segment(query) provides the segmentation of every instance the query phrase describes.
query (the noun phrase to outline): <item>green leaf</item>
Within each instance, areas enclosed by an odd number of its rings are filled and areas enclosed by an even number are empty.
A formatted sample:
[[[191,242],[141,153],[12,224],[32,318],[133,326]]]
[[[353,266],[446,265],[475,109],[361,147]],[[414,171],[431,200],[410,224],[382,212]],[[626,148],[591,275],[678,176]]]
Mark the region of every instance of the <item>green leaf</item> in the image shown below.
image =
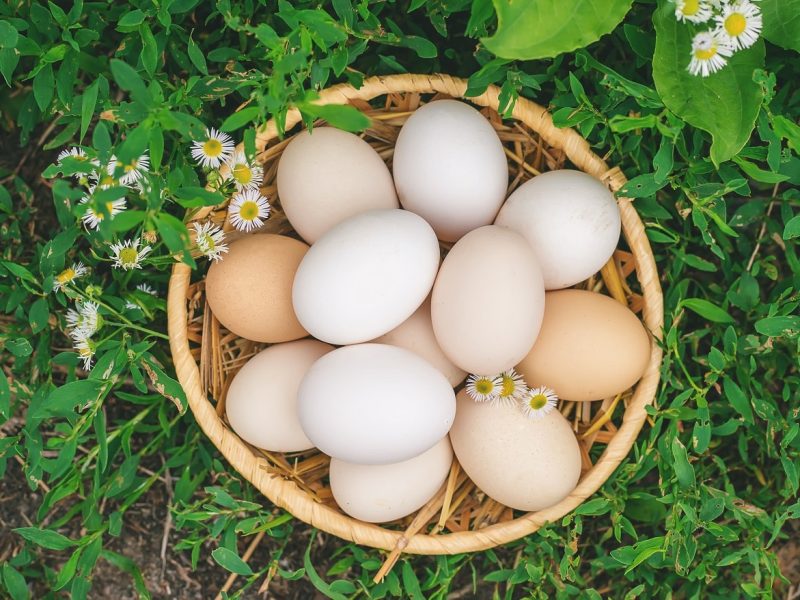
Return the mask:
[[[203,206],[215,206],[224,202],[225,198],[220,192],[213,192],[204,188],[198,187],[185,187],[178,189],[175,193],[176,201],[182,206],[186,208],[195,208]]]
[[[158,50],[156,41],[148,24],[145,22],[140,25],[140,34],[142,42],[142,51],[141,60],[146,72],[152,77],[156,68],[158,60]]]
[[[5,587],[13,600],[27,600],[30,596],[27,584],[23,575],[6,562],[2,565],[2,576]]]
[[[723,381],[723,388],[725,396],[728,400],[733,408],[743,417],[746,422],[753,424],[754,420],[752,409],[749,400],[737,383],[728,377],[725,377]]]
[[[220,547],[212,551],[212,556],[218,564],[230,572],[245,576],[253,575],[253,571],[246,562],[241,559],[236,553],[229,549],[224,547]]]
[[[0,373],[0,418],[4,421],[10,418],[11,390],[7,377],[4,373]]]
[[[7,85],[11,87],[12,77],[14,71],[20,60],[20,56],[14,48],[0,48],[0,72],[5,80]]]
[[[146,15],[141,10],[135,9],[122,16],[117,23],[117,29],[121,31],[121,28],[131,28],[136,27],[144,21]]]
[[[671,447],[671,452],[673,459],[673,465],[680,487],[684,488],[688,488],[693,486],[695,482],[695,473],[693,468],[688,459],[687,449],[677,437],[672,440]]]
[[[772,337],[792,337],[796,335],[800,332],[800,316],[790,315],[786,316],[778,316],[763,318],[756,321],[755,326],[756,331],[761,334]]]
[[[734,54],[723,69],[707,77],[694,76],[687,71],[691,49],[691,29],[674,18],[674,6],[664,1],[654,14],[653,20],[656,32],[656,46],[653,61],[653,76],[657,91],[667,108],[689,124],[710,133],[713,139],[710,156],[716,166],[734,156],[746,145],[755,126],[762,99],[761,87],[753,80],[754,71],[764,66],[765,47],[761,40],[751,47]]]
[[[667,182],[665,178],[660,181],[656,179],[655,173],[646,173],[635,177],[628,181],[618,192],[619,196],[627,198],[642,198],[652,196],[659,190],[666,186]]]
[[[82,96],[81,109],[81,118],[79,143],[82,141],[87,131],[95,110],[97,100],[99,84],[99,79],[96,79],[90,86],[86,88]]]
[[[181,414],[185,413],[188,406],[188,402],[184,390],[178,381],[167,375],[158,363],[147,353],[143,358],[141,365],[147,373],[155,390],[160,394],[173,402]]]
[[[740,157],[734,157],[734,161],[742,170],[747,176],[754,180],[765,183],[772,184],[779,183],[788,180],[790,176],[775,173],[761,169],[756,165]]]
[[[33,93],[40,110],[44,112],[49,106],[54,94],[54,78],[52,66],[48,63],[38,72],[33,81]]]
[[[529,0],[493,0],[498,20],[498,27],[494,36],[481,39],[487,49],[502,58],[526,60],[553,57],[588,45],[614,29],[622,20],[631,8],[632,0],[538,0],[534,2]]]
[[[422,592],[419,581],[411,564],[407,561],[403,561],[401,572],[404,590],[410,600],[425,600],[425,596]]]
[[[13,529],[13,531],[28,540],[44,548],[52,550],[63,550],[76,545],[76,542],[55,531],[47,529],[42,529],[35,527],[22,527]]]
[[[260,113],[260,108],[257,106],[248,106],[234,113],[225,119],[220,128],[221,131],[226,132],[231,132],[249,124],[254,124],[254,121]]]
[[[772,123],[776,134],[787,141],[789,145],[796,153],[800,154],[800,126],[782,115],[777,115],[772,118]]]
[[[26,338],[21,337],[5,341],[5,349],[9,351],[13,355],[19,358],[23,358],[28,356],[34,351],[30,343]]]
[[[49,313],[49,302],[44,298],[40,298],[31,305],[29,312],[29,323],[33,333],[38,333],[44,329],[48,325]]]
[[[369,127],[371,121],[367,116],[351,105],[339,105],[335,104],[327,105],[321,105],[305,103],[299,106],[300,110],[305,114],[317,118],[323,119],[333,126],[351,132],[359,132]]]
[[[146,105],[150,103],[150,99],[144,82],[135,69],[128,64],[118,59],[110,59],[110,65],[111,71],[115,81],[123,90],[130,92],[133,99]]]
[[[800,215],[796,215],[786,222],[782,236],[784,240],[788,240],[793,239],[800,236]]]
[[[702,317],[710,321],[720,323],[734,323],[733,319],[727,311],[707,300],[696,298],[689,298],[681,301],[680,306],[688,308]]]
[[[758,3],[761,10],[763,19],[763,36],[770,42],[783,48],[800,52],[800,0],[764,0]]]
[[[19,37],[17,29],[12,24],[4,20],[0,22],[0,49],[13,49],[16,47]]]
[[[609,512],[611,508],[609,502],[606,498],[595,498],[582,504],[576,509],[574,514],[589,516],[601,515]]]
[[[62,416],[70,414],[77,405],[93,401],[97,398],[104,386],[103,381],[89,380],[77,380],[66,384],[53,390],[40,405],[31,406],[28,412],[28,419],[41,419],[56,416]]]
[[[207,64],[204,55],[191,36],[190,35],[188,42],[188,55],[193,65],[204,75],[208,75]]]

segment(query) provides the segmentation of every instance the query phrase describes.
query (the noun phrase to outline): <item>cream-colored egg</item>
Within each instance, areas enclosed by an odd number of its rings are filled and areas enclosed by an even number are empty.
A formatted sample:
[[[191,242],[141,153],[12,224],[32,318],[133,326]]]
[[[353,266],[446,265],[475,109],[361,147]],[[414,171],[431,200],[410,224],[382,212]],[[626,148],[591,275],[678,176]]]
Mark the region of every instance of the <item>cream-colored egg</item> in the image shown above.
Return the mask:
[[[443,374],[413,352],[393,346],[369,343],[338,348],[322,357],[313,364],[301,383],[298,394],[298,413],[303,429],[315,446],[332,457],[356,464],[387,464],[405,461],[426,451],[444,437],[452,424],[455,412],[455,396],[452,388]]]
[[[335,225],[354,215],[371,209],[398,208],[399,204],[390,172],[380,155],[366,142],[356,135],[331,127],[315,127],[312,133],[304,131],[294,136],[280,158],[277,174],[278,199],[290,223],[303,239],[312,244]]]
[[[292,293],[293,305],[300,323],[315,337],[332,344],[341,345],[365,342],[392,330],[412,315],[429,294],[437,273],[440,254],[438,242],[432,228],[418,215],[398,209],[364,211],[336,225],[311,247],[297,270]]]
[[[502,145],[494,129],[486,118],[468,104],[454,100],[439,100],[427,104],[416,110],[403,125],[396,141],[393,158],[394,181],[402,206],[424,217],[431,224],[440,240],[455,241],[475,228],[492,223],[506,195],[508,184],[508,165]]]
[[[610,258],[618,244],[621,228],[620,213],[614,196],[602,182],[584,172],[564,169],[541,174],[526,182],[511,194],[496,218],[495,224],[515,230],[528,240],[540,265],[547,290],[566,288],[586,279],[598,271]]]
[[[434,335],[431,319],[430,297],[409,318],[387,334],[373,340],[373,342],[386,344],[401,347],[416,353],[442,372],[454,388],[466,379],[467,373],[459,368],[449,360],[440,347]]]
[[[230,331],[244,338],[260,342],[275,343],[289,341],[304,337],[308,334],[298,320],[293,309],[291,295],[295,272],[309,248],[303,242],[284,236],[269,234],[252,234],[230,243],[229,252],[219,261],[213,262],[208,271],[205,284],[206,299],[215,317]]]
[[[464,371],[482,375],[493,375],[511,368],[529,352],[538,334],[544,309],[544,289],[541,273],[531,249],[523,237],[513,231],[495,226],[484,226],[467,234],[456,243],[444,260],[434,285],[431,306],[433,328],[437,341],[448,358]]]
[[[568,422],[557,409],[540,418],[528,418],[518,406],[495,405],[488,402],[475,402],[463,390],[458,394],[456,419],[450,432],[450,437],[454,452],[463,470],[482,491],[495,500],[512,508],[525,511],[538,511],[553,505],[564,499],[577,485],[581,471],[581,453],[577,439]]]
[[[445,438],[422,454],[402,462],[383,465],[362,465],[349,463],[333,458],[330,464],[330,482],[333,495],[337,503],[347,514],[365,522],[382,523],[405,517],[425,505],[438,491],[447,477],[451,466],[453,454],[449,438]]]
[[[225,403],[226,413],[231,427],[242,439],[255,446],[269,451],[284,452],[302,451],[314,447],[302,429],[297,414],[297,393],[300,382],[307,371],[316,360],[334,348],[329,345],[310,338],[271,346],[251,358],[237,373],[230,384]]]
[[[632,311],[617,301],[605,295],[585,290],[571,289],[546,292],[544,317],[539,337],[529,354],[518,364],[517,369],[531,387],[542,385],[552,388],[560,398],[575,401],[597,400],[612,397],[628,389],[640,379],[650,359],[650,339],[643,325]]]

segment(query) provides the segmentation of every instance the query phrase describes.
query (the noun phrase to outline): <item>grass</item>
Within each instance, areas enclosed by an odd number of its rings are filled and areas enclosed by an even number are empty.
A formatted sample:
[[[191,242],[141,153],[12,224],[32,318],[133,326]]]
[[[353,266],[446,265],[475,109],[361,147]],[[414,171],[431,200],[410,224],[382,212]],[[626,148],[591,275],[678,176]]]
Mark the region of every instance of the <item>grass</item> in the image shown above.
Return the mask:
[[[638,1],[622,26],[584,50],[536,62],[497,61],[476,42],[494,23],[469,16],[486,2],[360,2],[352,12],[346,0],[323,4],[177,0],[160,2],[48,4],[26,1],[0,7],[0,18],[20,33],[9,54],[11,34],[0,21],[0,70],[8,83],[0,86],[0,365],[0,590],[10,597],[211,597],[236,573],[227,595],[252,598],[267,580],[272,597],[364,597],[787,598],[798,592],[800,447],[798,352],[800,265],[797,254],[800,158],[774,128],[776,115],[796,124],[800,115],[797,54],[768,45],[766,71],[758,75],[765,96],[755,134],[736,159],[715,167],[709,159],[710,138],[664,109],[651,81],[652,3]],[[195,196],[151,194],[135,203],[133,215],[89,232],[79,226],[78,191],[48,167],[63,146],[81,142],[105,156],[149,148],[154,164],[153,187],[177,190],[201,186],[185,150],[200,124],[225,124],[247,143],[253,143],[248,123],[282,114],[291,103],[308,107],[314,91],[339,80],[357,83],[366,75],[393,72],[445,72],[470,78],[473,89],[497,82],[509,98],[519,93],[549,106],[558,125],[574,127],[637,183],[629,190],[646,224],[662,276],[666,319],[662,381],[650,420],[627,459],[592,500],[561,521],[503,548],[471,555],[403,558],[382,585],[371,584],[383,555],[311,530],[268,503],[227,465],[181,406],[164,337],[166,290],[171,256],[187,245],[181,220]],[[65,332],[65,313],[81,296],[99,301],[105,319],[93,371],[86,376]],[[151,232],[157,241],[142,270],[112,269],[106,241]],[[78,259],[92,269],[69,293],[51,291],[55,275]],[[135,290],[141,282],[154,287],[156,296]],[[247,102],[245,118],[231,116]]]

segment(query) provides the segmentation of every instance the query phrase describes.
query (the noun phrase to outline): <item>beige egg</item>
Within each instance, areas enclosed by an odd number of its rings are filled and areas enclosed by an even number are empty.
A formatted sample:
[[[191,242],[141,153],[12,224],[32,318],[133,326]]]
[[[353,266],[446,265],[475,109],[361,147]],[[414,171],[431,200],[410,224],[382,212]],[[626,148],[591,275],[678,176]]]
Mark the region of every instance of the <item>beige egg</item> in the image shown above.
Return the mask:
[[[439,345],[450,360],[465,372],[483,375],[493,375],[512,368],[529,352],[537,337],[544,309],[544,286],[541,273],[531,247],[521,235],[508,229],[489,225],[470,231],[455,244],[443,261],[433,288],[431,303],[433,329]]]
[[[235,241],[220,261],[213,262],[206,277],[206,299],[213,313],[223,326],[232,332],[244,338],[260,342],[276,343],[294,340],[308,335],[297,319],[292,304],[292,287],[296,269],[308,250],[308,246],[302,242],[288,237],[270,234],[253,234]]]
[[[294,136],[284,151],[279,161],[277,175],[278,199],[290,223],[303,239],[312,244],[335,225],[354,215],[371,209],[398,208],[399,204],[390,172],[380,155],[366,142],[354,134],[331,127],[315,127],[311,133],[304,131]]]
[[[426,360],[444,374],[454,388],[466,379],[467,373],[459,368],[449,360],[440,347],[434,335],[431,319],[430,296],[408,319],[391,331],[372,341],[379,343],[396,346],[410,350]]]
[[[516,367],[531,387],[543,385],[552,388],[561,399],[577,401],[597,400],[612,397],[628,389],[640,379],[648,363],[650,355],[650,340],[645,328],[633,312],[617,301],[605,295],[584,290],[570,289],[546,293],[544,318],[539,336],[531,351]]]
[[[540,418],[528,418],[517,405],[495,405],[491,403],[473,401],[463,389],[457,396],[456,418],[449,434],[454,452],[463,470],[481,490],[494,500],[512,508],[525,511],[538,511],[553,505],[565,498],[576,487],[581,471],[581,454],[577,439],[568,422],[557,409]]]
[[[330,464],[330,480],[332,493],[338,505],[348,514],[362,521],[377,523],[391,521],[411,514],[427,503],[441,487],[448,475],[451,466],[453,454],[449,440],[446,435],[441,441],[422,454],[402,462],[382,465],[364,465],[348,463],[334,458]]]
[[[297,414],[297,393],[300,382],[307,371],[316,360],[333,349],[330,345],[310,338],[270,346],[253,357],[240,369],[233,379],[227,393],[225,405],[227,417],[232,428],[242,439],[255,446],[269,451],[282,452],[294,452],[312,448],[313,444],[304,433]]]

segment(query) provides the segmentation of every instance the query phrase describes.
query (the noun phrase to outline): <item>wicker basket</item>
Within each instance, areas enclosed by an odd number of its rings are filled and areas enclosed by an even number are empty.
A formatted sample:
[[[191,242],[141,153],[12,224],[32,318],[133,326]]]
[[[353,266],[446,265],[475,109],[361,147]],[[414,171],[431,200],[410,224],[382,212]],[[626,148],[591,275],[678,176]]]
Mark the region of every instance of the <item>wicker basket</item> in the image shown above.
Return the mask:
[[[203,280],[191,283],[191,269],[180,262],[174,266],[169,286],[168,315],[172,357],[190,407],[204,431],[233,467],[274,503],[312,526],[356,543],[392,551],[378,577],[382,576],[402,552],[421,554],[448,554],[484,550],[522,537],[574,510],[600,487],[628,453],[646,418],[645,407],[655,399],[662,353],[658,343],[663,325],[662,296],[653,255],[642,223],[630,201],[621,197],[618,202],[628,251],[618,250],[600,274],[581,286],[604,291],[639,313],[652,336],[651,355],[645,374],[633,390],[603,402],[562,403],[561,410],[573,422],[581,444],[585,466],[578,486],[568,497],[548,509],[528,514],[516,513],[481,494],[455,463],[441,491],[415,515],[393,524],[378,525],[361,522],[338,510],[326,480],[328,458],[316,451],[285,455],[260,451],[243,442],[225,423],[224,397],[233,374],[263,346],[224,331],[203,300]],[[606,183],[610,189],[616,191],[627,181],[618,168],[609,168],[574,130],[556,128],[546,110],[522,97],[514,104],[513,119],[505,122],[497,115],[499,89],[491,86],[484,94],[467,100],[481,107],[504,143],[512,176],[510,191],[540,171],[561,168],[568,162]],[[320,104],[352,103],[371,117],[372,125],[363,136],[387,162],[391,159],[394,141],[404,120],[427,99],[464,96],[466,81],[443,75],[399,75],[367,79],[358,90],[348,85],[338,85],[321,92]],[[265,177],[263,190],[275,204],[277,161],[290,138],[280,141],[272,121],[257,134],[258,160],[263,164]],[[224,205],[192,214],[191,220],[212,220],[229,228]],[[292,231],[281,211],[278,204],[263,230],[278,233]],[[300,112],[290,111],[285,126],[289,136],[299,130]],[[384,96],[379,108],[372,100]]]

